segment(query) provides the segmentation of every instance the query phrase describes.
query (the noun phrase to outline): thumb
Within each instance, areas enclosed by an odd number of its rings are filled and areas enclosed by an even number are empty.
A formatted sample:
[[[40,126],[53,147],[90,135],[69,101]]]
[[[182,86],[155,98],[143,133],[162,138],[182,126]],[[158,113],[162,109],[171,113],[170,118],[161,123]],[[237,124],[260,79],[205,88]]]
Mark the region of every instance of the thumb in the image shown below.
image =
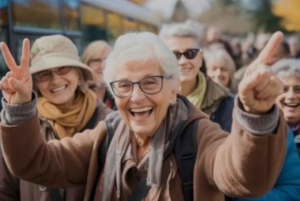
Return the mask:
[[[22,96],[28,96],[28,91],[27,93],[26,87],[22,82],[14,78],[9,78],[9,80],[8,81],[12,89],[13,89],[17,92]]]

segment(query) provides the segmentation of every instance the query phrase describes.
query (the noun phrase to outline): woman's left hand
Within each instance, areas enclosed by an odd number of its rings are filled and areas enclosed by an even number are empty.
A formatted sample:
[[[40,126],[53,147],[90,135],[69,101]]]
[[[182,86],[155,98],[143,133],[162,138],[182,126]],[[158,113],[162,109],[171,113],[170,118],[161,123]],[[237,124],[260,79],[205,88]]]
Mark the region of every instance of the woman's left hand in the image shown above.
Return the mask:
[[[238,96],[246,112],[257,114],[262,114],[268,112],[274,105],[278,96],[283,92],[283,84],[271,71],[270,67],[266,65],[272,57],[274,53],[281,43],[284,37],[281,32],[274,33],[269,41],[256,60],[250,64],[246,71],[244,76],[239,86]]]

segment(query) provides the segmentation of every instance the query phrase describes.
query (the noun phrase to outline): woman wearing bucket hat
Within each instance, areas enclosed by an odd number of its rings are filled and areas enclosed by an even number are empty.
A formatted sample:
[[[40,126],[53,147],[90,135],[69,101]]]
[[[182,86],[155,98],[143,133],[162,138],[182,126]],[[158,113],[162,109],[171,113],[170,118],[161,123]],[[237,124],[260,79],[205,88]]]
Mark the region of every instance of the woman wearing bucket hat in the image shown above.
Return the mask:
[[[90,43],[84,51],[82,57],[82,62],[91,68],[93,72],[93,81],[91,81],[89,87],[96,93],[99,100],[100,100],[107,105],[106,106],[112,109],[117,109],[112,95],[109,92],[103,78],[104,62],[104,61],[107,57],[111,51],[111,47],[104,41],[99,40],[91,43]]]
[[[95,127],[99,121],[103,120],[111,110],[98,100],[96,95],[92,90],[88,89],[88,81],[92,79],[92,72],[90,68],[81,62],[78,53],[76,46],[67,38],[61,35],[43,36],[36,40],[31,49],[31,64],[30,71],[32,75],[33,87],[38,95],[38,111],[40,119],[41,131],[44,138],[48,141],[52,139],[60,139],[73,136],[76,133],[87,129],[91,129]],[[0,163],[0,173],[1,177],[0,184],[0,200],[40,201],[79,200],[83,199],[85,189],[84,186],[80,187],[64,189],[51,189],[17,179],[10,174],[3,159]]]

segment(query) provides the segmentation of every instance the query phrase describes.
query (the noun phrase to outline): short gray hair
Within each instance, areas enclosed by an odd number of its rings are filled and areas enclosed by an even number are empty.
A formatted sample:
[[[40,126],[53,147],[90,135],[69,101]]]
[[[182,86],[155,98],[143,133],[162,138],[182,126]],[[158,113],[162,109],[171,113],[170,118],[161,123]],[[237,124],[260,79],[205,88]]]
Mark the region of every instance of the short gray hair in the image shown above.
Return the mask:
[[[194,38],[200,45],[203,35],[204,29],[199,23],[189,20],[183,23],[180,23],[164,24],[161,29],[159,35],[163,40],[165,40],[171,37],[190,37]]]
[[[279,78],[295,76],[299,78],[300,78],[300,59],[283,59],[279,61],[272,66],[272,72],[274,72]]]
[[[177,90],[179,86],[179,79],[181,75],[180,69],[177,63],[177,60],[175,56],[157,35],[149,32],[141,32],[139,33],[128,33],[119,37],[117,40],[113,49],[106,60],[106,65],[103,73],[104,75],[104,80],[111,91],[110,82],[114,81],[116,76],[117,72],[116,66],[124,64],[130,61],[143,61],[156,60],[159,64],[166,76],[171,76],[173,81],[174,90]]]

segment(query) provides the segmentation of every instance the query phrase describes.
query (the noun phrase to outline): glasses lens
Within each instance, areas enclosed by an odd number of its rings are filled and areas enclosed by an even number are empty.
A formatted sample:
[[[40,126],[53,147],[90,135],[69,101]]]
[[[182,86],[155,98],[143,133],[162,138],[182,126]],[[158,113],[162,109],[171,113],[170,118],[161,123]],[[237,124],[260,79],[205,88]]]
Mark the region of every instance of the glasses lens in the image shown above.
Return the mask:
[[[116,96],[121,97],[125,97],[129,95],[131,93],[132,89],[132,83],[128,81],[116,81],[118,82],[113,82],[112,85],[113,92],[114,92]]]
[[[199,50],[195,49],[190,49],[192,50],[188,50],[183,53],[186,58],[189,59],[194,59],[196,57]]]
[[[181,53],[176,51],[172,52],[174,53],[178,61],[180,59],[181,55]]]
[[[41,71],[43,72],[36,73],[35,77],[37,81],[42,82],[46,81],[51,79],[52,73],[51,71]]]
[[[142,89],[145,93],[152,94],[157,93],[161,90],[162,84],[162,77],[149,77],[147,78],[146,78],[140,81],[140,85]]]
[[[61,67],[57,69],[56,72],[58,75],[63,75],[67,73],[71,70],[71,67]]]

